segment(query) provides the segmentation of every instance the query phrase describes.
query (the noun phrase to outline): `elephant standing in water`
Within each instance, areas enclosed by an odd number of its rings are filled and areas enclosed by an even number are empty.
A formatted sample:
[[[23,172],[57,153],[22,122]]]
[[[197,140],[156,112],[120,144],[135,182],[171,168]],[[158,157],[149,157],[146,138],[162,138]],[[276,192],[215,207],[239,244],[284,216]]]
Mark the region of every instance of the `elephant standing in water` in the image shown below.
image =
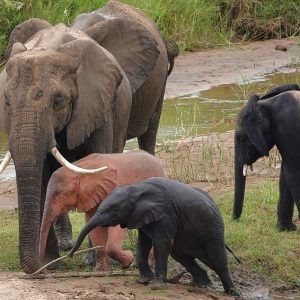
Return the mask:
[[[282,159],[279,184],[279,200],[277,210],[277,215],[278,219],[277,223],[279,230],[296,230],[296,226],[292,221],[295,202],[300,214],[300,142],[299,138],[300,134],[300,90],[298,85],[294,84],[278,86],[262,97],[256,95],[251,97],[238,116],[235,134],[235,187],[233,213],[233,218],[236,219],[240,218],[243,206],[247,168],[248,165],[252,165],[257,159],[263,156],[268,156],[269,151],[276,145],[281,155]]]
[[[154,23],[141,12],[129,6],[111,0],[107,5],[93,13],[80,16],[70,29],[62,24],[53,27],[45,21],[37,19],[28,20],[17,26],[11,34],[6,54],[8,61],[5,68],[0,75],[0,117],[1,127],[8,137],[8,151],[0,167],[3,171],[12,156],[15,164],[19,207],[19,250],[21,266],[26,273],[32,273],[42,265],[38,253],[40,219],[44,203],[46,188],[49,178],[59,165],[50,154],[54,154],[58,160],[68,166],[68,161],[74,161],[94,152],[105,153],[122,152],[126,140],[137,136],[140,148],[153,154],[168,71],[168,55],[166,45]],[[57,240],[52,228],[48,240],[46,254],[50,259],[58,256]]]

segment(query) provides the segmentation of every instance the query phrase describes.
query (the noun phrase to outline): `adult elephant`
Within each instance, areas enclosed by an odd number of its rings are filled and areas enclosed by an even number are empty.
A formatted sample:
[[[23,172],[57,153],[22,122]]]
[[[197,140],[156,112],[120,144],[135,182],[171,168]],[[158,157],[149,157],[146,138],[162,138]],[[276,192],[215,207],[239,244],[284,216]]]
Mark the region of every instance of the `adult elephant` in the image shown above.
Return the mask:
[[[69,161],[77,160],[93,152],[122,152],[126,138],[138,137],[140,148],[153,153],[168,69],[168,57],[166,47],[155,25],[145,15],[130,7],[116,2],[111,2],[101,9],[110,18],[94,25],[85,33],[77,28],[76,21],[72,29],[61,24],[53,27],[45,21],[34,19],[25,22],[16,27],[12,33],[6,54],[8,59],[5,70],[0,74],[0,95],[1,127],[9,137],[8,152],[0,169],[4,168],[11,156],[15,162],[19,208],[19,249],[21,265],[25,273],[32,273],[42,265],[38,256],[39,226],[47,183],[52,173],[59,165],[49,153],[57,154],[56,146]],[[51,257],[58,256],[57,243],[52,229],[49,236],[46,253]]]
[[[243,109],[239,112],[235,133],[234,145],[235,149],[235,187],[233,211],[233,218],[236,219],[240,218],[243,206],[247,170],[247,166],[251,165],[259,158],[263,156],[267,156],[272,147],[276,145],[282,157],[279,186],[279,200],[277,210],[277,215],[278,219],[277,223],[279,230],[296,230],[296,225],[292,222],[294,203],[295,202],[300,213],[300,177],[299,173],[300,165],[300,144],[299,140],[300,130],[300,94],[298,85],[294,84],[290,84],[277,87],[273,89],[265,95],[261,97],[256,95],[251,97]]]

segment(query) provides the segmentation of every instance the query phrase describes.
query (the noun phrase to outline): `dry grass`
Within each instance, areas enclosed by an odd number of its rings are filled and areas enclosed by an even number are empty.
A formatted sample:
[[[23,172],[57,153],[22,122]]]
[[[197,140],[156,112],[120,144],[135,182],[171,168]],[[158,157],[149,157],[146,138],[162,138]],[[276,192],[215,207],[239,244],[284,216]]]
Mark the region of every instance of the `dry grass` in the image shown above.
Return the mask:
[[[228,186],[233,186],[234,155],[233,142],[233,132],[219,134],[212,134],[193,139],[186,139],[172,145],[159,151],[158,156],[162,158],[165,162],[165,167],[169,177],[186,183],[197,182],[203,182],[213,186],[221,184]],[[266,175],[274,177],[278,177],[281,158],[277,149],[273,149],[268,157],[261,158],[254,166],[253,172],[249,172],[249,179],[252,176],[262,176]]]

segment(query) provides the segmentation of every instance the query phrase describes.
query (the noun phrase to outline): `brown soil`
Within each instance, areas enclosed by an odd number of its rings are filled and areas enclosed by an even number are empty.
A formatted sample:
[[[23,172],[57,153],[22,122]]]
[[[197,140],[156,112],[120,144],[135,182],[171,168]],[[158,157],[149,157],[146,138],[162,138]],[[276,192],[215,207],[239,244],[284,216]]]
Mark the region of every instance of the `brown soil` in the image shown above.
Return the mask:
[[[203,290],[188,285],[189,278],[188,274],[177,285],[168,285],[168,290],[155,292],[146,287],[134,283],[136,278],[131,276],[98,278],[76,278],[33,280],[20,279],[17,273],[0,272],[0,299],[122,299],[213,299],[230,299],[223,294],[218,278],[212,273],[213,284],[211,288]],[[278,41],[273,41],[259,42],[227,48],[185,54],[178,57],[174,70],[168,81],[166,93],[166,98],[175,97],[198,92],[211,86],[240,81],[242,76],[251,79],[287,65],[288,57],[286,52],[275,51],[274,48]],[[175,150],[158,153],[163,162],[170,177],[184,176],[193,180],[192,184],[202,188],[214,194],[221,188],[232,188],[232,160],[233,132],[223,134],[207,136],[192,140],[182,141],[175,146]],[[233,273],[233,278],[236,284],[246,297],[265,299],[262,295],[267,294],[269,287],[264,287],[254,273],[250,274],[242,267]],[[17,197],[13,166],[10,166],[0,178],[0,209],[17,209]],[[216,153],[210,162],[215,164],[222,159],[222,168],[217,170],[209,165],[193,161],[193,154],[208,150],[203,146],[208,144],[212,147],[216,146],[228,150],[225,156]],[[278,175],[277,155],[274,151],[273,167],[267,167],[263,160],[258,164],[249,178],[250,181],[257,181],[266,176],[277,179]],[[178,162],[188,160],[189,170],[186,174],[179,174],[180,170],[174,169]],[[193,174],[201,169],[207,172],[197,172],[201,175]]]

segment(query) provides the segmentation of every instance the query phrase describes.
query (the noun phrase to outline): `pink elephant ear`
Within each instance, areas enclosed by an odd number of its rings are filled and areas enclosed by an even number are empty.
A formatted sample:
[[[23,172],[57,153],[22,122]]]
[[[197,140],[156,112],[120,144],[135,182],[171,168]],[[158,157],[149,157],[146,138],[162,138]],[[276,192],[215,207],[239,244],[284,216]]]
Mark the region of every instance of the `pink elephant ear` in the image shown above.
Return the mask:
[[[79,180],[79,188],[77,204],[77,212],[86,212],[99,205],[104,198],[117,186],[117,170],[109,167],[108,169],[100,173],[93,175],[83,175]]]

